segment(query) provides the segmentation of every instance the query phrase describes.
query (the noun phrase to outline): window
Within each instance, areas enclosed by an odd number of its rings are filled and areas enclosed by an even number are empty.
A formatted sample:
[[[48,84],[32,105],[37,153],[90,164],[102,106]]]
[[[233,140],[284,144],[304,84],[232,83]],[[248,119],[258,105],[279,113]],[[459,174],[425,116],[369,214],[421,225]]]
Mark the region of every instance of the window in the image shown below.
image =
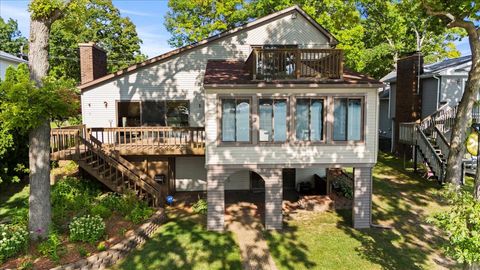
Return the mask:
[[[334,98],[334,112],[333,135],[333,140],[340,141],[358,141],[362,140],[362,98]]]
[[[181,127],[189,125],[189,101],[181,100],[182,101],[173,100],[161,101],[124,101],[118,102],[118,126],[177,126]]]
[[[295,115],[296,131],[296,139],[300,141],[323,141],[324,139],[323,131],[324,117],[324,99],[307,99],[301,98],[296,100],[296,111]]]
[[[140,106],[140,102],[118,102],[117,108],[118,110],[118,119],[117,126],[120,127],[129,127],[140,126],[141,120]]]
[[[259,132],[259,142],[285,142],[287,138],[287,99],[259,99],[259,119],[260,123]]]
[[[222,114],[222,141],[227,142],[250,142],[250,105],[251,103],[249,99],[223,99],[221,107],[222,111],[221,116]]]

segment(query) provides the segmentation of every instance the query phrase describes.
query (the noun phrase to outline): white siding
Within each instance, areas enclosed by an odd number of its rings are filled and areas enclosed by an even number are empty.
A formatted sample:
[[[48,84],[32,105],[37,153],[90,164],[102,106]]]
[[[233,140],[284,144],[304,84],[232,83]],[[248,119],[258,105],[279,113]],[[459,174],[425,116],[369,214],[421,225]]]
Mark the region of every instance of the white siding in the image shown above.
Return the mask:
[[[18,66],[18,64],[17,62],[9,61],[4,59],[0,59],[0,79],[2,80],[6,79],[5,78],[6,71],[9,66]]]
[[[228,177],[225,181],[225,190],[246,190],[250,189],[250,171],[246,170],[241,170],[234,173]]]
[[[441,95],[440,102],[447,102],[449,105],[454,106],[461,100],[463,93],[464,90],[463,77],[447,77],[443,76],[441,82]]]
[[[177,157],[175,161],[175,174],[176,178],[175,185],[177,191],[205,191],[206,189],[207,170],[205,168],[205,157]]]
[[[233,36],[221,39],[202,47],[199,47],[160,63],[140,69],[134,73],[128,74],[90,89],[82,93],[82,109],[83,123],[90,127],[105,127],[116,126],[116,100],[164,100],[169,99],[190,100],[190,117],[189,121],[191,126],[204,126],[204,108],[203,75],[208,59],[246,59],[251,51],[250,45],[273,44],[298,44],[302,47],[326,47],[327,39],[312,25],[302,16],[298,15],[295,20],[289,15],[285,15],[276,20],[256,27],[247,31],[242,31]]]
[[[314,183],[314,175],[316,174],[321,177],[327,176],[326,175],[326,170],[327,169],[323,168],[313,167],[315,168],[310,168],[296,169],[295,172],[296,184],[303,182],[309,182]]]
[[[317,89],[313,90],[305,89],[291,89],[287,90],[269,89],[262,89],[262,93],[266,94],[283,92],[292,94],[299,93],[310,93],[318,95],[339,94],[337,93],[350,94],[353,96],[366,95],[365,122],[365,143],[361,144],[347,144],[305,145],[286,144],[275,146],[265,146],[259,147],[256,145],[234,146],[217,146],[217,94],[212,91],[207,93],[206,129],[207,165],[224,164],[258,164],[262,165],[275,164],[283,164],[295,167],[311,164],[353,164],[366,163],[371,164],[376,162],[377,152],[378,126],[378,98],[377,89],[373,88],[367,89],[349,88],[344,89]],[[257,91],[253,89],[236,89],[234,93],[239,94],[253,93]],[[216,90],[216,92],[222,92],[222,90]]]

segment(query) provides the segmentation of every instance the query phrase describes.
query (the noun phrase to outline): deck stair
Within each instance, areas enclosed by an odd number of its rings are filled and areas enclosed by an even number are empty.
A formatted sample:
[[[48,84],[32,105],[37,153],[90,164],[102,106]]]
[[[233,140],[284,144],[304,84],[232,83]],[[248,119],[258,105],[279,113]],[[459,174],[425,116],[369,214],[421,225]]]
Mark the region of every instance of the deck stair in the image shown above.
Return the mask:
[[[451,107],[447,105],[443,105],[439,110],[423,119],[420,123],[400,123],[399,140],[402,143],[414,146],[414,156],[416,159],[416,163],[424,163],[439,182],[443,183],[445,175],[447,160],[450,146],[447,137],[454,123],[457,107]]]
[[[77,126],[64,129],[52,129],[51,140],[51,155],[53,160],[73,160],[77,162],[80,167],[106,186],[113,191],[119,193],[133,192],[138,198],[153,206],[158,206],[161,201],[161,186],[145,173],[137,168],[131,163],[119,155],[117,152],[109,150],[108,147],[104,147],[101,141],[90,135],[88,130],[83,126]]]

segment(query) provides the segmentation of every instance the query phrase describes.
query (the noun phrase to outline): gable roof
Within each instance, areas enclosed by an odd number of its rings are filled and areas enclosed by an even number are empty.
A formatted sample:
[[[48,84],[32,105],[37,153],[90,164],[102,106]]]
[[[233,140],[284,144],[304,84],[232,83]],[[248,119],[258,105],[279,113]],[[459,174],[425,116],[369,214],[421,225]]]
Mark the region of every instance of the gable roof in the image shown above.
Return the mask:
[[[461,68],[461,69],[465,68],[465,65],[471,62],[471,55],[466,55],[468,56],[464,56],[456,58],[446,59],[432,64],[424,65],[424,71],[420,77],[428,77],[432,75],[436,75],[447,69],[455,67]],[[381,77],[380,81],[385,82],[395,82],[397,75],[396,70],[393,70],[382,78]]]
[[[27,63],[27,61],[23,59],[8,53],[4,52],[5,51],[0,51],[0,59],[1,59],[13,62],[20,63]]]
[[[225,31],[198,42],[182,47],[146,60],[146,61],[135,64],[129,67],[113,73],[108,74],[94,80],[78,86],[79,89],[83,91],[100,83],[108,81],[117,78],[117,77],[131,73],[137,70],[168,59],[183,53],[208,44],[214,41],[231,36],[240,32],[251,29],[274,20],[277,18],[296,11],[301,15],[318,30],[328,38],[331,46],[337,45],[338,41],[329,31],[324,28],[303,10],[299,6],[295,5],[295,6],[290,7],[260,18],[230,30]]]

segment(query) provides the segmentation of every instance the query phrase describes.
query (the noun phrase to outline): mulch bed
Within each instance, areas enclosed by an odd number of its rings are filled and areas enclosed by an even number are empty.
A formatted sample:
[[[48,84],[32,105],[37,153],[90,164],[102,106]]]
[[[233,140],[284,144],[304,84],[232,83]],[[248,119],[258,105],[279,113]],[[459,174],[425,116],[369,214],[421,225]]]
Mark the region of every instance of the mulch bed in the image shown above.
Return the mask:
[[[37,249],[38,243],[31,244],[26,254],[17,258],[12,258],[0,266],[0,270],[7,269],[16,269],[30,262],[34,269],[39,270],[50,269],[56,266],[68,264],[72,263],[84,258],[100,252],[97,249],[97,245],[95,244],[75,242],[69,242],[67,235],[62,235],[63,239],[62,245],[63,249],[60,253],[60,259],[58,263],[54,262],[49,258],[40,254]],[[105,246],[107,249],[112,246],[133,235],[135,229],[143,224],[135,224],[130,221],[126,220],[121,216],[117,214],[114,214],[106,220],[106,229]],[[82,253],[81,255],[79,249],[83,249]]]

